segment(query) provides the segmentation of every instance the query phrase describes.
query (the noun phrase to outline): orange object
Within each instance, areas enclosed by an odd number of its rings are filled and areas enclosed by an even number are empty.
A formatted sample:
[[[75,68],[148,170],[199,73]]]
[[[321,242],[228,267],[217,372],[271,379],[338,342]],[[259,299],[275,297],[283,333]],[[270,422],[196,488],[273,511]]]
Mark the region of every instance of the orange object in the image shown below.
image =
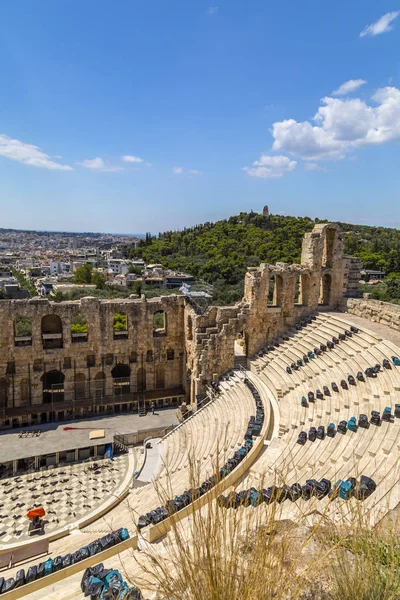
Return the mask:
[[[42,505],[41,507],[35,508],[28,511],[27,516],[30,520],[33,520],[34,517],[42,517],[46,514],[44,509]]]

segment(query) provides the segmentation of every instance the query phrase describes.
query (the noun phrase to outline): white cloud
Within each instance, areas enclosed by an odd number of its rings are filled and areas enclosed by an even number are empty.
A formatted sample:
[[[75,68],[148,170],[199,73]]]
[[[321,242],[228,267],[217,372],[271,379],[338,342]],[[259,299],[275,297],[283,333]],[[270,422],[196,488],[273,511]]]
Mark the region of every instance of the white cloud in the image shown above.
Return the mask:
[[[311,162],[305,162],[303,166],[306,171],[322,171],[326,172],[326,168],[319,165],[319,164]]]
[[[70,166],[57,163],[47,154],[42,151],[36,146],[31,144],[27,144],[15,139],[13,139],[4,134],[0,134],[0,156],[2,156],[22,163],[28,165],[51,170],[60,170],[69,171],[74,170]]]
[[[216,14],[218,11],[218,7],[219,6],[213,5],[209,7],[208,6],[207,12],[206,10],[207,15],[211,16]]]
[[[178,174],[182,174],[183,172],[183,168],[181,167],[173,167],[172,169],[173,173]]]
[[[392,22],[400,15],[400,11],[392,11],[394,12],[389,12],[382,16],[379,20],[372,24],[365,27],[360,33],[360,37],[371,36],[375,36],[392,30]]]
[[[347,81],[341,85],[338,89],[332,92],[333,97],[334,96],[341,96],[346,95],[354,91],[360,87],[361,86],[367,83],[365,80],[361,79],[356,79],[358,80],[351,80]]]
[[[285,156],[274,156],[262,155],[259,160],[254,162],[252,167],[244,167],[243,170],[250,176],[262,178],[278,178],[282,177],[284,173],[293,171],[297,164],[297,162]]]
[[[203,173],[199,170],[195,169],[192,169],[188,172],[191,174],[197,176],[201,175]]]
[[[107,172],[118,172],[124,169],[120,166],[107,164],[101,157],[97,157],[93,159],[87,159],[79,163],[83,167],[94,171]]]
[[[346,157],[351,150],[366,146],[380,144],[400,138],[400,90],[394,87],[386,87],[377,90],[372,98],[374,105],[370,105],[357,98],[351,99],[323,98],[322,103],[311,123],[308,121],[300,122],[290,119],[279,122],[273,123],[272,134],[274,138],[273,150],[289,153],[306,160],[339,159]]]
[[[130,155],[126,155],[121,157],[124,162],[131,163],[142,163],[144,162],[142,158],[135,156]]]

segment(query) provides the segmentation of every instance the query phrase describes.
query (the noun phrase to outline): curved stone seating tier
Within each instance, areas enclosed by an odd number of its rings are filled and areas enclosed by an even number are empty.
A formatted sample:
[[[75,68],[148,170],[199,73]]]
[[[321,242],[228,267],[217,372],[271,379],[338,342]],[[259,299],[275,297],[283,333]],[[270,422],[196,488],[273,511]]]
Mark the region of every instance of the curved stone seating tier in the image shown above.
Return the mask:
[[[373,523],[387,511],[396,506],[400,499],[400,463],[398,459],[400,444],[400,419],[384,422],[378,427],[371,424],[368,429],[358,428],[357,432],[336,433],[335,437],[299,445],[296,440],[302,430],[308,433],[310,426],[326,425],[359,416],[362,412],[370,418],[371,410],[382,412],[386,406],[391,406],[393,415],[395,403],[400,403],[400,369],[392,365],[391,356],[400,354],[400,350],[392,343],[361,329],[353,335],[290,374],[286,373],[286,367],[309,351],[350,328],[350,324],[334,316],[319,315],[314,322],[301,330],[265,357],[258,357],[251,361],[251,369],[261,382],[266,383],[278,400],[280,422],[279,439],[274,439],[260,456],[237,489],[278,484],[305,483],[306,479],[328,478],[332,481],[365,474],[373,478],[377,484],[377,489],[365,502]],[[345,389],[341,388],[340,381],[378,363],[382,366],[376,378],[368,378]],[[316,504],[318,511],[326,510],[334,519],[351,513],[352,500],[343,509],[325,499]],[[307,511],[307,502],[301,500],[295,503],[287,502],[282,505],[282,517],[287,518]],[[301,407],[300,399],[311,391],[322,390],[326,384],[331,394],[308,404],[307,408]],[[391,364],[391,369],[385,370],[381,364],[386,357]],[[337,382],[339,393],[332,392],[331,381]]]

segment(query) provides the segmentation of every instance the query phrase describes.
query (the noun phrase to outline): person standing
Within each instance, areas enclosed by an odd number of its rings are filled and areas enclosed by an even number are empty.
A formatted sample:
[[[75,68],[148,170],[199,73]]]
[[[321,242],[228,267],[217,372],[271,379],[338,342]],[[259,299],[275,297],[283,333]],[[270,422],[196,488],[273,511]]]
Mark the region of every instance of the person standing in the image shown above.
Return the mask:
[[[152,413],[154,416],[155,412],[155,405],[154,401],[151,402],[151,407]]]

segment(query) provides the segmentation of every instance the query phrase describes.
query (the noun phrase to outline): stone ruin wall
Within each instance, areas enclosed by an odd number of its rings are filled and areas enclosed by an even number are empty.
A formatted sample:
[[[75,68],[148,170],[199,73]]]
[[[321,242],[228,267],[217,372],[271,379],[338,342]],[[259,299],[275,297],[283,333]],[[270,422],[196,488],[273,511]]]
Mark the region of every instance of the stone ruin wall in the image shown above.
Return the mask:
[[[310,314],[319,308],[336,309],[346,293],[348,260],[343,254],[342,234],[336,225],[320,224],[304,237],[300,264],[277,263],[249,269],[245,278],[244,298],[234,306],[220,307],[211,306],[202,314],[198,314],[189,301],[182,296],[172,295],[153,299],[101,300],[89,297],[78,301],[57,303],[42,299],[0,301],[0,345],[2,352],[0,359],[0,427],[5,397],[7,407],[31,406],[42,402],[43,376],[47,371],[58,370],[64,374],[65,403],[76,398],[76,376],[83,377],[85,397],[93,396],[95,375],[105,374],[105,396],[112,396],[115,383],[111,372],[117,364],[129,366],[130,395],[140,391],[138,383],[138,369],[146,369],[146,390],[155,390],[161,387],[157,381],[157,367],[163,366],[165,374],[164,388],[180,388],[191,403],[196,403],[196,395],[204,392],[214,376],[218,377],[234,366],[234,341],[242,336],[246,356],[252,355],[303,316]],[[44,349],[42,337],[42,318],[49,314],[61,317],[63,348]],[[14,321],[17,316],[28,316],[32,321],[32,341],[30,346],[16,346],[14,336]],[[77,343],[71,335],[71,319],[78,312],[85,316],[88,324],[88,340]],[[114,336],[113,315],[119,311],[127,315],[127,340]],[[153,314],[158,311],[164,311],[166,316],[166,332],[153,332]],[[272,305],[267,300],[272,278],[275,287]],[[295,305],[296,286],[300,284],[300,295]],[[29,379],[29,398],[26,384]]]
[[[337,309],[347,290],[349,259],[343,255],[343,237],[338,227],[331,224],[319,224],[314,227],[313,231],[305,235],[302,249],[301,264],[278,263],[274,265],[263,264],[256,268],[250,268],[246,274],[244,298],[233,307],[211,307],[204,315],[198,315],[188,306],[185,310],[185,318],[186,324],[190,316],[190,335],[185,337],[186,345],[187,367],[190,373],[191,387],[191,401],[195,402],[196,394],[203,393],[213,377],[219,376],[233,367],[235,362],[234,347],[235,341],[239,336],[243,337],[246,356],[252,356],[277,336],[304,316],[312,313],[318,309]],[[272,278],[276,284],[272,304],[268,304],[267,300]],[[296,286],[300,285],[300,294],[295,304]]]
[[[184,372],[184,298],[180,296],[166,296],[154,299],[102,300],[90,297],[75,301],[58,303],[43,299],[0,301],[0,347],[2,351],[0,357],[0,421],[4,402],[9,409],[16,407],[42,404],[43,375],[52,370],[61,371],[64,376],[65,402],[70,402],[76,398],[75,384],[77,374],[84,380],[79,393],[84,398],[95,395],[96,376],[104,374],[104,395],[112,398],[114,382],[111,371],[117,365],[126,365],[129,369],[130,392],[154,390],[156,386],[156,370],[161,364],[165,373],[165,388],[185,387]],[[42,319],[48,315],[58,315],[62,325],[62,348],[44,349],[42,338]],[[31,345],[17,346],[14,338],[16,317],[30,317],[32,325],[32,336]],[[71,319],[78,313],[84,316],[88,324],[87,341],[74,341],[71,332]],[[114,313],[125,313],[127,320],[127,335],[115,338],[113,326]],[[163,310],[166,321],[166,333],[155,333],[153,329],[153,314]],[[145,368],[145,385],[138,386],[137,376],[140,368]]]
[[[346,311],[351,314],[367,319],[373,322],[385,325],[396,331],[400,331],[400,305],[385,302],[371,299],[366,299],[344,298],[341,304],[341,309]]]

